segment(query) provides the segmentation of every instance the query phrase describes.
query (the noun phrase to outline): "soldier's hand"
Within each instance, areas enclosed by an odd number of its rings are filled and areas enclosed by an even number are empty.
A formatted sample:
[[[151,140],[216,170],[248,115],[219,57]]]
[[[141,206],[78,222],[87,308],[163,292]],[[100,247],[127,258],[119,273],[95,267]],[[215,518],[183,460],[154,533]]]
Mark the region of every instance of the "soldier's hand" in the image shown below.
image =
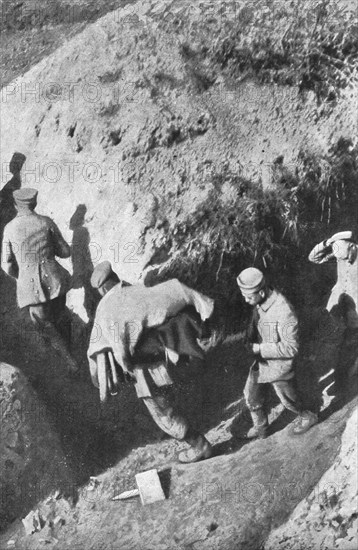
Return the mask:
[[[260,345],[258,343],[254,343],[253,345],[252,343],[252,351],[255,355],[259,355],[260,353]]]

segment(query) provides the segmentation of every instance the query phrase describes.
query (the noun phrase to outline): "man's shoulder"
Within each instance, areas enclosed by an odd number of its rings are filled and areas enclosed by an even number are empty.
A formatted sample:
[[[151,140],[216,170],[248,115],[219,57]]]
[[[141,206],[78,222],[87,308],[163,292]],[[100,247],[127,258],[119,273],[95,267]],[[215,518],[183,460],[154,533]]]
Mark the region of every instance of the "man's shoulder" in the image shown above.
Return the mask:
[[[54,222],[50,217],[45,215],[39,214],[36,212],[33,213],[33,214],[37,220],[42,222],[44,224],[50,226],[50,225],[54,225]]]
[[[38,212],[32,211],[31,213],[24,215],[17,214],[17,215],[10,223],[14,222],[14,224],[21,225],[28,225],[35,222],[41,221],[52,222],[51,218],[48,217],[37,213]]]
[[[9,239],[18,233],[19,230],[24,224],[21,217],[16,217],[12,219],[9,223],[7,223],[4,229],[4,240],[8,240]]]
[[[106,311],[109,307],[113,308],[113,302],[118,300],[118,296],[123,296],[126,291],[127,291],[127,287],[123,287],[119,282],[107,292],[100,300],[98,304],[96,314],[100,314],[102,312]],[[134,287],[128,287],[129,289]]]
[[[274,300],[274,305],[277,309],[282,311],[286,313],[290,313],[296,316],[295,311],[291,303],[286,297],[286,296],[279,291],[275,289],[273,290]]]
[[[13,219],[5,225],[4,230],[4,236],[6,232],[7,233],[11,232],[13,228],[17,226],[16,219],[15,217],[14,219]]]

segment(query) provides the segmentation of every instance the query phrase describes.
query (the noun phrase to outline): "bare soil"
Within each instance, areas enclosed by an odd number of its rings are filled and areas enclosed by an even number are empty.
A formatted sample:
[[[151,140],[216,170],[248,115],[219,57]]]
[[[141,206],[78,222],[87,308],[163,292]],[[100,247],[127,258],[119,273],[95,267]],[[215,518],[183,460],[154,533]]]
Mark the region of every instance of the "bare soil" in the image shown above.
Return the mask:
[[[36,0],[26,0],[20,3],[15,0],[1,0],[0,4],[1,16],[0,23],[1,39],[0,78],[1,88],[6,85],[50,54],[72,37],[81,31],[88,25],[109,11],[115,10],[132,1],[121,0],[101,1],[86,0],[75,2],[69,2],[65,0],[47,0],[40,2]]]
[[[216,458],[196,465],[182,466],[176,460],[177,451],[185,445],[163,436],[135,395],[133,388],[127,387],[107,405],[101,409],[97,392],[89,381],[84,355],[85,346],[74,346],[74,353],[82,365],[81,379],[74,381],[66,378],[64,366],[49,344],[33,331],[24,315],[20,315],[15,305],[13,285],[4,280],[7,299],[2,304],[2,359],[20,368],[48,408],[52,422],[60,435],[62,446],[73,476],[60,484],[55,480],[42,484],[38,507],[46,525],[42,531],[26,537],[19,519],[14,521],[0,538],[0,548],[6,548],[7,540],[16,540],[15,548],[32,549],[55,543],[51,537],[58,540],[61,548],[139,548],[225,548],[260,548],[272,528],[281,524],[312,489],[334,461],[341,444],[341,434],[357,402],[353,387],[336,412],[326,410],[322,422],[301,437],[293,437],[288,423],[294,418],[272,399],[271,406],[272,435],[264,441],[245,443],[238,437],[249,425],[249,417],[243,402],[242,392],[250,361],[243,349],[239,339],[232,338],[209,351],[203,376],[190,377],[190,373],[177,373],[177,405],[196,427],[204,431],[215,448]],[[134,474],[152,468],[158,468],[167,497],[166,501],[143,508],[138,500],[124,503],[111,501],[112,496],[135,486]],[[323,346],[320,357],[325,369],[330,369],[333,347]],[[63,521],[61,525],[53,526],[53,521],[59,515]],[[98,481],[94,489],[89,476],[96,476]],[[47,499],[57,491],[61,493],[55,498]],[[334,488],[340,480],[333,478],[332,483]],[[29,512],[34,501],[28,501]],[[313,342],[307,342],[306,352]]]
[[[7,548],[9,539],[21,550],[48,547],[83,549],[237,549],[260,550],[272,529],[282,524],[301,501],[311,493],[338,456],[343,431],[357,403],[355,383],[345,388],[340,404],[325,408],[316,380],[338,363],[339,351],[322,310],[324,291],[332,281],[320,269],[295,274],[283,268],[282,277],[299,307],[303,331],[303,344],[298,369],[299,385],[309,406],[323,409],[320,423],[301,437],[293,438],[289,424],[293,418],[271,397],[272,434],[266,440],[244,443],[238,435],[250,425],[242,394],[251,358],[244,352],[240,333],[209,346],[204,373],[177,372],[176,404],[215,446],[215,458],[196,465],[182,466],[176,462],[176,452],[185,445],[162,436],[130,385],[101,409],[97,390],[91,386],[85,359],[95,299],[89,290],[88,276],[96,262],[110,258],[119,275],[134,283],[151,267],[169,262],[168,250],[157,247],[165,228],[174,228],[179,219],[185,226],[204,206],[214,185],[210,174],[224,171],[223,165],[270,189],[272,161],[282,154],[294,172],[302,147],[317,155],[325,155],[340,138],[349,139],[356,135],[356,89],[347,87],[334,105],[318,105],[313,93],[300,94],[296,86],[263,85],[249,79],[232,86],[218,73],[210,84],[187,57],[183,39],[195,34],[197,15],[191,2],[137,2],[135,10],[106,15],[88,26],[84,15],[69,23],[52,24],[45,14],[33,31],[31,19],[5,27],[2,78],[6,96],[1,105],[1,162],[4,167],[16,150],[27,155],[27,174],[23,173],[23,184],[39,188],[39,211],[53,217],[74,249],[72,263],[64,263],[73,273],[75,284],[68,301],[73,321],[72,352],[81,366],[81,377],[76,381],[65,377],[65,367],[48,342],[30,326],[25,313],[17,310],[14,284],[1,273],[1,359],[21,370],[46,406],[72,474],[64,482],[48,479],[38,496],[38,507],[47,525],[39,532],[26,538],[16,507],[10,509],[9,518],[14,520],[0,538],[0,548]],[[154,467],[159,469],[168,500],[143,508],[138,500],[126,503],[112,502],[111,497],[135,486],[134,474]],[[94,19],[118,3],[81,2]],[[165,32],[161,25],[167,15],[173,26],[173,14],[188,23],[183,32]],[[217,288],[223,285],[221,263],[207,263],[208,271],[215,272]],[[237,190],[229,184],[222,187],[222,205],[229,204]],[[238,295],[230,294],[230,307],[244,309]],[[191,256],[180,273],[190,282]],[[340,357],[343,372],[356,354]],[[32,509],[34,501],[24,499],[23,514]],[[318,236],[312,232],[304,246],[314,245]],[[9,177],[3,168],[2,186]],[[94,488],[89,476],[97,476]]]

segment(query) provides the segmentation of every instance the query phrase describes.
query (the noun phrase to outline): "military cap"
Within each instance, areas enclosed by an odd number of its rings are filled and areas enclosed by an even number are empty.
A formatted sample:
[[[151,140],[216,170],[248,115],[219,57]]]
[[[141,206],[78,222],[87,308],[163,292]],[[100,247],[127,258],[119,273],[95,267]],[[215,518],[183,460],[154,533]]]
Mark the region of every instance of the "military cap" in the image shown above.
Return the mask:
[[[13,195],[15,202],[18,206],[29,206],[35,204],[36,204],[36,200],[37,198],[38,192],[36,189],[24,187],[14,191]]]
[[[343,231],[336,233],[329,239],[328,238],[327,245],[328,243],[332,244],[334,242],[341,240],[352,240],[353,235],[352,231]]]
[[[244,270],[238,275],[237,279],[237,283],[241,290],[250,292],[254,292],[259,290],[263,287],[265,283],[265,279],[263,274],[258,268],[251,267]]]
[[[93,271],[90,282],[93,288],[100,288],[107,280],[112,278],[118,280],[119,280],[117,275],[112,269],[110,261],[103,261],[96,266]]]

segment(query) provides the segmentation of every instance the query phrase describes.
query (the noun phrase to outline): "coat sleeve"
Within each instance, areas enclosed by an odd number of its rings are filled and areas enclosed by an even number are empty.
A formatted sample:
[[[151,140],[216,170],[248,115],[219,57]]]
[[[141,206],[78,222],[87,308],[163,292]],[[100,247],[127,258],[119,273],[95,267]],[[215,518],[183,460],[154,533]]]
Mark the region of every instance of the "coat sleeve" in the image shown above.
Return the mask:
[[[188,305],[193,305],[196,310],[199,314],[202,320],[205,321],[210,318],[213,313],[214,309],[214,300],[203,294],[195,290],[188,287],[184,284],[175,279],[174,281],[179,285],[186,299]]]
[[[59,229],[56,224],[52,220],[50,230],[52,234],[53,238],[53,242],[55,255],[61,258],[66,258],[70,257],[71,253],[70,247],[63,237]]]
[[[254,343],[258,342],[258,333],[257,329],[258,317],[257,310],[258,309],[254,308],[248,325],[246,330],[245,337],[246,342],[251,344]]]
[[[308,257],[309,261],[318,264],[324,263],[336,259],[332,251],[332,245],[327,245],[326,241],[322,241],[322,242],[318,244],[313,248]]]
[[[12,244],[8,236],[5,227],[3,238],[1,260],[1,266],[4,272],[8,275],[17,279],[19,271]]]
[[[298,352],[298,348],[299,344],[298,339],[298,321],[296,316],[292,310],[288,310],[279,320],[275,325],[275,333],[272,338],[273,342],[261,343],[260,346],[260,353],[262,358],[267,360],[274,359],[293,359]],[[276,342],[273,340],[279,340]]]

